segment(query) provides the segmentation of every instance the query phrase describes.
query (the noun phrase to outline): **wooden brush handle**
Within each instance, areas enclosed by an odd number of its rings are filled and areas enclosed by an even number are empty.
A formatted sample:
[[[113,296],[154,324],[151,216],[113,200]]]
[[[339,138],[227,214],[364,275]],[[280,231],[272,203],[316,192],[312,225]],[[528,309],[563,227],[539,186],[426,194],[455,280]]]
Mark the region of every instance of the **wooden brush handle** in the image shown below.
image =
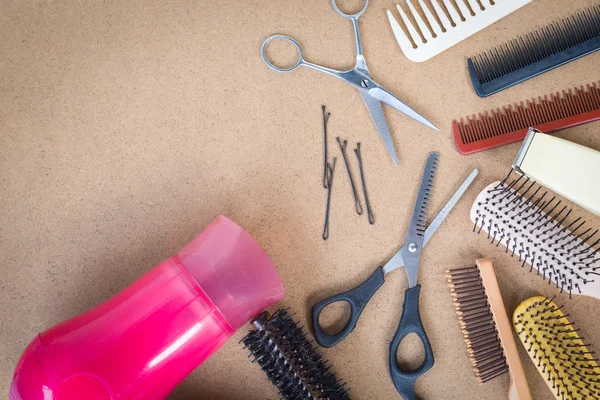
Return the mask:
[[[526,378],[517,349],[510,322],[505,309],[491,260],[487,259],[477,259],[476,263],[479,268],[481,278],[486,289],[489,305],[496,324],[496,328],[501,342],[509,369],[511,382],[508,397],[509,400],[530,400],[532,399]]]

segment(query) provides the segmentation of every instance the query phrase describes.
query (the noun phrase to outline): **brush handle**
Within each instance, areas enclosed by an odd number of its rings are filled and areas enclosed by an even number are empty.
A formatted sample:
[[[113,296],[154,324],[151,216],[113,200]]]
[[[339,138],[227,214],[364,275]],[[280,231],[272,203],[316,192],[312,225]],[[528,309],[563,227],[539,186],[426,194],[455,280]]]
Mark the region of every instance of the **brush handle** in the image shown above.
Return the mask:
[[[353,289],[327,298],[313,305],[311,312],[315,339],[320,346],[328,348],[334,346],[340,342],[353,331],[363,310],[377,290],[383,285],[384,281],[383,267],[378,267],[374,273],[365,281]],[[337,333],[332,335],[327,334],[322,328],[319,323],[319,317],[321,313],[327,306],[340,301],[348,302],[351,308],[349,320],[343,329]]]
[[[417,285],[405,291],[405,297],[402,316],[397,330],[390,345],[389,361],[391,377],[397,390],[405,400],[415,400],[416,396],[414,386],[416,379],[429,370],[434,365],[434,355],[429,341],[421,321],[419,307],[419,298],[421,285]],[[412,333],[417,334],[422,342],[425,352],[425,358],[422,365],[418,368],[412,371],[406,371],[402,370],[397,361],[397,352],[400,344],[405,337]]]

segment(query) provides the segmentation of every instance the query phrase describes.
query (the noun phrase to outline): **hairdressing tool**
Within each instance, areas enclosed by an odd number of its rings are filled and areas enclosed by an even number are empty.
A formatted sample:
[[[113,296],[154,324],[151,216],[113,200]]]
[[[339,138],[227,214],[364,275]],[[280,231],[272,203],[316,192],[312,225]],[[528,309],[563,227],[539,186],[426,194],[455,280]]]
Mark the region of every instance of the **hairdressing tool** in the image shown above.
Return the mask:
[[[462,154],[469,154],[522,140],[524,139],[530,127],[534,127],[544,132],[548,133],[590,122],[600,120],[600,89],[595,82],[591,85],[583,86],[547,96],[532,99],[523,104],[523,102],[487,112],[458,121],[453,121],[454,137],[458,151]]]
[[[568,318],[569,314],[563,314],[562,307],[555,304],[552,299],[542,296],[536,296],[526,300],[517,307],[513,315],[513,324],[520,340],[540,374],[557,400],[594,399],[600,399],[600,368],[597,360],[593,357],[594,352],[589,350],[589,344],[584,344],[583,339]]]
[[[361,180],[366,207],[368,216],[368,221],[372,226],[375,222],[374,216],[371,208],[370,203],[367,192],[366,183],[365,179],[364,174],[362,159],[360,148],[361,145],[359,141],[355,150],[354,148],[354,153],[356,154],[358,161]]]
[[[327,163],[328,176],[327,177],[327,187],[328,191],[327,195],[326,212],[324,227],[323,234],[322,233],[323,240],[327,240],[329,235],[329,218],[330,208],[331,196],[333,181],[334,172],[337,159],[334,156],[332,164]]]
[[[446,270],[448,282],[471,362],[477,379],[480,383],[484,383],[496,377],[508,372],[510,376],[510,386],[508,398],[512,400],[522,400],[531,399],[531,395],[512,332],[493,267],[492,261],[488,259],[478,259],[475,266],[464,268]]]
[[[351,15],[343,13],[336,4],[336,0],[332,0],[333,8],[339,15],[352,21],[354,29],[357,54],[355,67],[347,71],[340,71],[314,64],[303,59],[302,52],[299,44],[292,38],[282,35],[274,35],[266,39],[263,44],[261,50],[262,60],[272,69],[279,72],[290,72],[302,66],[308,67],[338,78],[358,89],[368,109],[390,155],[395,164],[399,165],[397,155],[381,105],[382,102],[433,129],[440,130],[429,121],[371,79],[362,50],[362,46],[358,28],[358,19],[365,12],[370,0],[365,0],[365,5],[358,13]],[[265,49],[268,43],[275,39],[280,39],[290,42],[295,46],[299,54],[296,64],[289,68],[281,68],[276,66],[265,57]]]
[[[282,399],[297,400],[316,400],[320,399],[337,400],[344,400],[349,399],[348,393],[350,389],[346,387],[346,383],[333,372],[331,364],[323,358],[322,354],[317,352],[313,343],[306,338],[307,333],[288,313],[288,309],[280,309],[271,315],[265,311],[252,321],[256,329],[250,331],[240,342],[244,342],[244,347],[249,349],[254,362],[258,363],[278,390]]]
[[[416,30],[409,18],[400,5],[396,5],[402,20],[408,29],[409,35],[406,35],[391,12],[387,9],[387,15],[397,42],[403,52],[408,59],[415,62],[423,62],[433,57],[460,42],[527,4],[533,0],[498,0],[494,1],[486,0],[479,1],[475,0],[456,0],[457,10],[450,0],[442,0],[450,18],[444,13],[437,0],[431,0],[432,5],[441,25],[427,6],[423,0],[418,0],[426,20],[426,24],[410,0],[406,0],[411,14],[418,26],[420,33]]]
[[[332,366],[321,354],[316,351],[316,346],[307,340],[303,327],[298,325],[286,309],[279,309],[272,315],[267,312],[260,314],[253,322],[256,329],[250,331],[241,341],[250,352],[254,362],[258,363],[271,381],[277,388],[282,399],[297,400],[315,400],[319,399],[340,400],[349,399],[349,390],[343,380],[338,378],[332,370]]]
[[[379,267],[365,282],[348,291],[325,299],[312,306],[312,319],[316,342],[322,346],[332,347],[344,339],[354,329],[363,310],[373,295],[384,284],[384,275],[404,265],[408,280],[408,288],[405,293],[402,316],[397,330],[390,345],[389,360],[390,372],[396,389],[406,399],[415,399],[414,384],[416,380],[433,366],[434,361],[432,349],[420,319],[419,306],[419,296],[421,287],[417,282],[420,254],[422,249],[469,186],[477,174],[477,169],[472,172],[432,222],[426,230],[427,216],[435,172],[439,157],[438,153],[431,153],[428,157],[407,236],[406,242],[401,248],[383,267]],[[414,371],[402,371],[397,362],[397,351],[402,340],[411,332],[418,335],[425,349],[425,359],[422,365]],[[350,317],[345,327],[338,334],[328,335],[321,326],[319,320],[320,313],[329,305],[340,301],[344,301],[350,304]]]
[[[324,143],[324,158],[323,181],[323,187],[327,189],[327,181],[328,165],[327,142],[327,123],[330,116],[330,112],[325,113],[326,108],[325,105],[322,105],[323,121]]]
[[[536,268],[536,273],[550,284],[555,283],[560,292],[568,291],[569,297],[573,294],[600,298],[600,272],[596,272],[600,267],[600,257],[595,256],[598,251],[593,249],[600,241],[594,239],[599,230],[585,227],[585,219],[573,217],[571,209],[534,182],[522,175],[515,179],[510,180],[513,170],[507,176],[502,182],[492,183],[478,195],[471,209],[470,216],[474,224],[473,231],[479,234],[484,231],[493,244],[506,246],[505,253],[511,252],[511,257],[518,257],[522,268],[529,264],[529,272]]]
[[[561,20],[500,45],[488,51],[468,59],[468,68],[475,91],[481,97],[486,97],[596,51],[600,48],[600,4],[598,4]]]
[[[355,186],[354,180],[351,171],[348,161],[346,151],[347,144],[347,140],[341,141],[338,136],[336,139],[339,145],[344,161],[346,166],[355,204],[355,209],[358,215],[362,215],[363,211]]]
[[[592,182],[597,179],[597,175],[600,170],[600,152],[566,140],[543,133],[531,127],[521,147],[513,165],[514,169],[553,191],[594,213],[600,216],[600,187]]]
[[[9,396],[11,400],[38,400],[42,399],[65,400],[83,399],[106,400],[163,400],[189,374],[229,340],[242,325],[283,297],[283,286],[276,269],[266,253],[254,239],[235,223],[222,216],[216,219],[206,230],[175,255],[160,263],[121,292],[97,307],[59,324],[40,334],[30,343],[17,364]]]

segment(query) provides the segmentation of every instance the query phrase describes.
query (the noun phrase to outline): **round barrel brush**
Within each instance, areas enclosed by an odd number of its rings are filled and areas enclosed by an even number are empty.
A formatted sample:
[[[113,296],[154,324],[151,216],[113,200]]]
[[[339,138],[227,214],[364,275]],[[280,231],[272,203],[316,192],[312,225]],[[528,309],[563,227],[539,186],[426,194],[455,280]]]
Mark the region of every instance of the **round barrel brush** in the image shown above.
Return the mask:
[[[241,341],[249,349],[254,362],[258,363],[271,381],[277,388],[282,399],[289,400],[318,400],[322,399],[337,400],[349,400],[348,389],[342,379],[337,378],[330,365],[316,349],[315,345],[307,339],[303,327],[297,324],[285,309],[280,309],[271,315],[267,312],[261,313],[253,322],[256,329],[250,331]]]

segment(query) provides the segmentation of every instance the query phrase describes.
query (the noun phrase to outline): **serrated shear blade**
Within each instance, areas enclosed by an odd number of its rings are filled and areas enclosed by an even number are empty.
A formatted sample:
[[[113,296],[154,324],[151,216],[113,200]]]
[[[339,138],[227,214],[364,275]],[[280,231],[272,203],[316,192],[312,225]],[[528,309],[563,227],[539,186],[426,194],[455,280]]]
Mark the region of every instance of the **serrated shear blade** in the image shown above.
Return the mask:
[[[406,240],[405,245],[401,250],[402,258],[405,264],[405,268],[408,278],[409,288],[416,286],[417,282],[419,261],[421,252],[424,242],[424,238],[427,225],[427,220],[435,175],[439,158],[439,153],[433,152],[428,156],[413,213]]]

